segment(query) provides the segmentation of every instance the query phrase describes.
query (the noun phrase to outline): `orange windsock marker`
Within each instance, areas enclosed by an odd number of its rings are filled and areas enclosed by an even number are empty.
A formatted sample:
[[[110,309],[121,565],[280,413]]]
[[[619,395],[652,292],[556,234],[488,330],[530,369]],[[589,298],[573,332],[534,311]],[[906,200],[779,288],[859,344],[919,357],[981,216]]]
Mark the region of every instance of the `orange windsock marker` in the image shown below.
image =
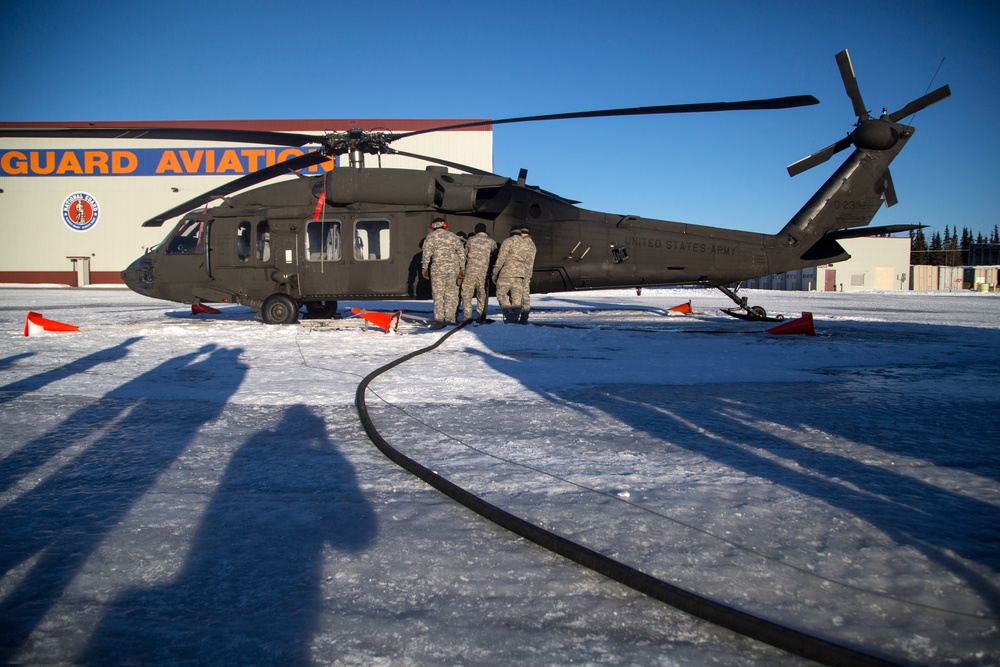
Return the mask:
[[[669,308],[669,312],[675,312],[685,314],[690,314],[692,311],[690,300],[689,302],[682,304]]]
[[[809,312],[803,312],[801,317],[792,321],[786,322],[767,330],[767,333],[779,335],[781,334],[794,335],[794,334],[816,336],[812,314]]]
[[[40,313],[33,312],[29,312],[26,317],[24,329],[24,337],[42,332],[71,332],[80,331],[77,326],[67,324],[44,318]]]
[[[193,315],[202,314],[220,314],[221,311],[215,308],[202,303],[195,303],[191,305],[191,310]]]
[[[401,311],[396,311],[392,314],[371,312],[362,309],[352,308],[352,312],[356,315],[377,326],[385,330],[386,334],[391,329],[395,330],[398,326]]]

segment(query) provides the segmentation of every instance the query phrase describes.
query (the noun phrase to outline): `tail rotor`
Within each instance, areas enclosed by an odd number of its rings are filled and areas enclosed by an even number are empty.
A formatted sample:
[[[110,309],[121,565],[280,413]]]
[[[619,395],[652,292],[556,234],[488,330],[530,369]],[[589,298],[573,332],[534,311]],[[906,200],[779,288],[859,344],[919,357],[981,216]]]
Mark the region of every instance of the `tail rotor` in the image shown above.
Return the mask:
[[[844,50],[835,56],[843,83],[857,119],[854,129],[844,138],[788,166],[789,175],[794,176],[827,161],[835,154],[853,145],[857,149],[871,151],[883,151],[892,148],[905,133],[913,132],[911,127],[900,125],[899,121],[949,96],[951,89],[946,85],[911,102],[891,114],[884,109],[881,116],[873,118],[864,103],[848,51]],[[883,194],[887,206],[891,206],[898,202],[890,172],[886,169],[883,176],[884,183]]]

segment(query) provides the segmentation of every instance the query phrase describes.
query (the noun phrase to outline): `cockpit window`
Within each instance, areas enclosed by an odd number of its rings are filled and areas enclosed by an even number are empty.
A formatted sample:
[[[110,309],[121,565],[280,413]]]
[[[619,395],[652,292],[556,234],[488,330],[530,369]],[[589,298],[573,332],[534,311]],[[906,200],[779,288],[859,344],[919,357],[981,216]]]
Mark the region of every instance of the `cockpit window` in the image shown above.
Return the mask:
[[[385,260],[390,258],[390,221],[382,219],[375,220],[359,220],[355,221],[354,256],[355,260]]]
[[[170,238],[167,244],[166,251],[167,254],[201,254],[203,251],[202,236],[203,238],[204,221],[200,220],[187,220],[182,222]]]

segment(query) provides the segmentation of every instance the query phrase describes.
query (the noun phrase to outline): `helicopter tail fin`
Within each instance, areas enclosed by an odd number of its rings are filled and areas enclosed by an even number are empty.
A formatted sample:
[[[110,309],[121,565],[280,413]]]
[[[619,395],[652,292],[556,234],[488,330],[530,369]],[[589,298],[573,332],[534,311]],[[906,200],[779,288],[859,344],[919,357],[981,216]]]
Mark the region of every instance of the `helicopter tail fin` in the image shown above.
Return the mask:
[[[890,163],[905,145],[914,128],[907,127],[896,145],[887,150],[877,151],[857,149],[783,228],[779,233],[771,237],[771,265],[781,271],[810,266],[822,261],[837,261],[848,258],[847,254],[837,242],[834,233],[868,225],[884,202],[888,205],[895,203],[888,168]]]

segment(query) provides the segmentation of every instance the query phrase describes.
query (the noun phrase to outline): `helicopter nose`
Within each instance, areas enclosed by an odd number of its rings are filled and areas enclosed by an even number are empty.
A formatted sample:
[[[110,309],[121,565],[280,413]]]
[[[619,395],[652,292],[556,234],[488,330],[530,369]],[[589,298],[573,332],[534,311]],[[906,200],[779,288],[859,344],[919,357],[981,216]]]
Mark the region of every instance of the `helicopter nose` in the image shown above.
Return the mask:
[[[154,277],[153,264],[147,255],[136,260],[123,271],[120,274],[126,285],[134,292],[147,296],[151,296],[153,291]]]

